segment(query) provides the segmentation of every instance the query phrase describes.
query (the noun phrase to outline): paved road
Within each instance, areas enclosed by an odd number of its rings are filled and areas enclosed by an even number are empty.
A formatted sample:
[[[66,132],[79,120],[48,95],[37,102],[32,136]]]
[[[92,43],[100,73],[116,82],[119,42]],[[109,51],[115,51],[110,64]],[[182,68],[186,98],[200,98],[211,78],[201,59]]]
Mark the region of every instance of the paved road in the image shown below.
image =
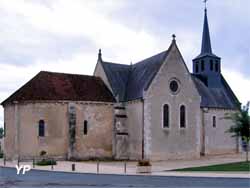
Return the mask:
[[[6,168],[0,168],[0,188],[14,188],[18,187],[25,188],[37,187],[42,188],[56,188],[60,187],[85,188],[91,188],[108,187],[112,188],[116,187],[123,188],[127,188],[131,187],[140,188],[156,187],[158,188],[162,187],[167,188],[250,188],[250,179],[226,178],[205,178],[183,177],[174,177],[152,176],[135,176],[113,175],[80,174],[76,173],[50,172],[45,171],[33,170],[24,175],[16,175],[16,169]]]

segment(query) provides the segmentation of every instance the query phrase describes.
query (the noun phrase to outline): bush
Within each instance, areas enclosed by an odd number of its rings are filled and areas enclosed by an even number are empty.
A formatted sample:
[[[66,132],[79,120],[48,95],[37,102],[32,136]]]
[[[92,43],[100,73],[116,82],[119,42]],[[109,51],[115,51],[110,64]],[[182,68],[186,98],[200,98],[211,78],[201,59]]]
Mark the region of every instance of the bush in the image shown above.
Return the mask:
[[[58,163],[53,159],[43,159],[41,160],[37,162],[36,161],[36,165],[41,166],[46,166],[55,165]]]
[[[149,160],[140,160],[139,162],[138,160],[137,166],[151,166],[151,164]]]
[[[40,156],[42,156],[42,157],[46,155],[47,153],[47,152],[43,150],[43,151],[40,152]]]

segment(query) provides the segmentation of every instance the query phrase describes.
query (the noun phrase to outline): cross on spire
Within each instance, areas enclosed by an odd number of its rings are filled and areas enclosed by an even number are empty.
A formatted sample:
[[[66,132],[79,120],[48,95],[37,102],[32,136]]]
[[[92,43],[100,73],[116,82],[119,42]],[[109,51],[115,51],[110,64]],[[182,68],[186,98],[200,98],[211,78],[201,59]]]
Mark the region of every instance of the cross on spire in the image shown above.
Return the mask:
[[[203,0],[203,1],[205,5],[205,11],[207,8],[207,1],[209,0]]]

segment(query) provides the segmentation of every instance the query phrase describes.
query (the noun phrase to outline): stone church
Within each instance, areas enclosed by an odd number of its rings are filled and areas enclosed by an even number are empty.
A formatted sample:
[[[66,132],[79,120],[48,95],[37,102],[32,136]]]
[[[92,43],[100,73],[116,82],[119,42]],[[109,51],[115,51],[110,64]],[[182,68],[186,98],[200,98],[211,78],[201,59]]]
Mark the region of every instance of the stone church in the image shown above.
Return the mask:
[[[14,93],[2,103],[4,110],[4,124],[6,132],[4,141],[5,149],[5,155],[7,159],[27,159],[38,157],[42,151],[46,151],[48,156],[65,159],[120,159],[135,160],[139,159],[162,160],[188,158],[198,158],[203,155],[231,153],[238,151],[238,141],[226,131],[232,123],[224,118],[225,113],[231,113],[237,111],[240,107],[240,103],[221,73],[221,58],[212,52],[207,16],[207,11],[205,8],[201,53],[193,59],[193,73],[190,73],[178,48],[174,37],[168,49],[134,64],[127,65],[104,61],[100,49],[98,59],[93,76],[48,72],[42,71]]]

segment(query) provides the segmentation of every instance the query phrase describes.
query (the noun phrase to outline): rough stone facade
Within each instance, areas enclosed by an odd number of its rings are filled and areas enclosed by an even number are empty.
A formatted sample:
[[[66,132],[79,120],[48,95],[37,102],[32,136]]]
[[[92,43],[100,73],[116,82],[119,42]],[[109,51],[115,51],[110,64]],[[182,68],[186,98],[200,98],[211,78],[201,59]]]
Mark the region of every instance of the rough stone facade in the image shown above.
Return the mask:
[[[213,109],[212,108],[208,109],[202,110],[203,119],[202,126],[204,126],[205,127],[204,132],[205,137],[204,140],[204,148],[205,146],[203,153],[206,155],[218,154],[233,153],[238,152],[239,148],[237,138],[230,136],[232,135],[225,131],[227,131],[233,123],[231,120],[225,119],[225,114],[229,114],[237,112],[232,110],[218,109]],[[213,126],[213,116],[215,119],[215,123]]]
[[[137,101],[132,101],[127,103],[126,106],[128,118],[127,123],[129,135],[129,159],[134,160],[141,159],[142,157],[142,149],[143,151],[142,144],[143,118],[144,118],[143,111],[143,102],[140,100],[135,100]]]
[[[6,125],[5,148],[5,155],[7,159],[27,159],[35,157],[39,157],[41,151],[46,151],[48,156],[67,159],[69,143],[68,107],[69,103],[61,101],[54,102],[32,103],[23,103],[5,106],[4,111],[4,118]],[[86,159],[84,158],[112,157],[112,139],[113,113],[113,108],[112,104],[92,103],[74,103],[76,110],[76,146],[73,155],[74,158],[79,158]],[[45,137],[38,137],[38,124],[39,120],[44,120],[45,124]],[[88,135],[83,135],[82,131],[84,119],[88,121]]]
[[[199,157],[200,141],[199,137],[200,123],[200,97],[194,85],[192,80],[179,51],[175,45],[173,45],[169,55],[163,64],[147,92],[145,92],[145,142],[145,150],[146,158],[157,160],[176,158],[188,158]],[[170,124],[169,128],[163,128],[163,105],[168,103],[170,116]],[[180,108],[181,105],[185,105],[186,109],[186,128],[180,128],[179,120]],[[174,94],[170,91],[169,84],[172,79],[178,80],[180,86],[178,93]]]

